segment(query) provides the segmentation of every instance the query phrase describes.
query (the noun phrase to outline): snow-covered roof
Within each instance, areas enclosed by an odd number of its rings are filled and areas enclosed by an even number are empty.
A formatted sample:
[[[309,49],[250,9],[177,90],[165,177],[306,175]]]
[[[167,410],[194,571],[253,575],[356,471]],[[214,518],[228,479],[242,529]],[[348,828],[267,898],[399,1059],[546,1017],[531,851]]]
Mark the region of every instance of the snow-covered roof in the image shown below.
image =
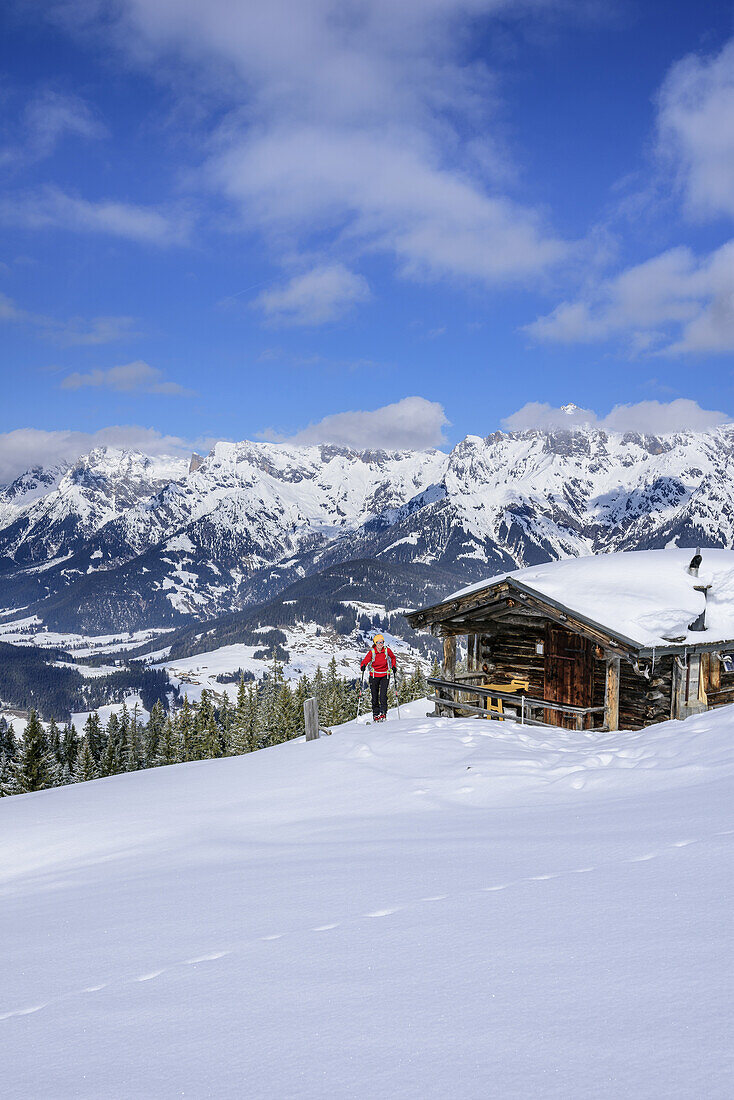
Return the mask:
[[[603,626],[614,635],[631,640],[642,648],[705,644],[734,641],[734,551],[704,549],[698,578],[686,572],[696,549],[671,549],[605,554],[561,560],[497,575],[454,593],[447,599],[454,599],[507,580],[516,582]],[[689,626],[703,610],[705,596],[694,587],[710,584],[706,612],[706,632],[690,631]]]

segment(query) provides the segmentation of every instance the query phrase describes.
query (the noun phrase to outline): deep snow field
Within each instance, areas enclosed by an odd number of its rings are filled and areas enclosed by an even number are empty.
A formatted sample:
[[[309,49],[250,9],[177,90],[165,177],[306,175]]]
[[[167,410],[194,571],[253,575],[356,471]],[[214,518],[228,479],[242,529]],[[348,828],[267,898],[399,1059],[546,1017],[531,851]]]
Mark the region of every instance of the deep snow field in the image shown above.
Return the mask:
[[[298,741],[243,757],[181,765],[0,800],[0,1045],[5,1098],[286,1098],[731,1097],[734,1093],[734,869],[734,712],[731,708],[634,733],[584,733],[479,721],[424,718],[426,703],[417,703],[383,726],[344,725],[315,743]]]

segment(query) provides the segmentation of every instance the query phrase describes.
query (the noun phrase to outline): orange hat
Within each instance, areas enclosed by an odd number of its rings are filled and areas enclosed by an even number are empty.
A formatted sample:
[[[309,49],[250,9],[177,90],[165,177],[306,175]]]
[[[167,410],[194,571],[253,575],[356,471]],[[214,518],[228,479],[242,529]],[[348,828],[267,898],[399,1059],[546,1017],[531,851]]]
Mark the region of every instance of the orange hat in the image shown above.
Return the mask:
[[[373,643],[382,642],[384,643],[384,637],[382,634],[379,633],[373,636]]]

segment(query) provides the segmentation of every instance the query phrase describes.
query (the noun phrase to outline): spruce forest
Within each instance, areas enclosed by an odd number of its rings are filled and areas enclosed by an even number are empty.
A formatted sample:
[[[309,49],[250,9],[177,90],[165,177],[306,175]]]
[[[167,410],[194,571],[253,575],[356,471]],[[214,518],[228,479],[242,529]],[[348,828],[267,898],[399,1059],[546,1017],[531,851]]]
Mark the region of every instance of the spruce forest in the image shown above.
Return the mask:
[[[62,728],[52,719],[45,728],[36,711],[31,709],[24,737],[17,737],[12,724],[0,718],[0,796],[10,796],[150,768],[192,761],[240,755],[288,741],[304,734],[303,702],[311,696],[317,699],[321,729],[353,719],[357,712],[359,682],[339,675],[334,657],[324,673],[320,667],[311,679],[304,676],[293,686],[284,677],[282,664],[274,651],[267,677],[255,683],[240,676],[236,704],[205,689],[198,703],[184,698],[181,706],[167,711],[159,699],[153,705],[147,722],[141,722],[137,706],[129,710],[126,704],[103,725],[97,710],[89,714],[81,736],[70,721]],[[423,669],[417,664],[409,677],[400,672],[390,680],[388,703],[390,707],[425,697],[428,689]],[[361,714],[370,710],[369,693],[366,682],[361,701]]]

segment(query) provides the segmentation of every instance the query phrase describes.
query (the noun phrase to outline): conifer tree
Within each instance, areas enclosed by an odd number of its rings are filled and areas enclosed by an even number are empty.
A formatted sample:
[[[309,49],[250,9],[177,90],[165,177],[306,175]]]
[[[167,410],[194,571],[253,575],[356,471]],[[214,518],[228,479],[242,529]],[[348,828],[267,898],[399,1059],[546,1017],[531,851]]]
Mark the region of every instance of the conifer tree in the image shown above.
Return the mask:
[[[149,720],[145,728],[145,733],[143,741],[143,762],[145,767],[153,766],[158,752],[158,744],[166,720],[165,713],[161,701],[157,700],[151,709]]]
[[[49,751],[44,730],[35,710],[31,709],[21,747],[16,760],[12,765],[13,778],[21,793],[37,791],[58,785],[61,778],[59,766]]]
[[[415,670],[409,681],[409,699],[416,700],[427,698],[430,690],[420,662],[416,662]]]
[[[13,761],[17,755],[18,747],[13,723],[8,724],[4,717],[2,720],[3,725],[0,731],[0,754],[5,755],[9,761]]]
[[[158,746],[155,759],[155,766],[170,765],[181,761],[181,746],[176,725],[169,715],[165,720],[158,742]]]
[[[124,763],[125,747],[121,724],[117,714],[113,712],[109,717],[106,729],[106,744],[104,753],[99,766],[101,775],[108,776],[122,773],[125,769]]]
[[[123,743],[122,755],[124,771],[129,772],[138,770],[139,764],[139,728],[137,718],[137,703],[134,708],[133,714],[130,714],[124,701],[120,716],[120,730]]]
[[[248,684],[245,714],[245,736],[246,752],[252,752],[258,750],[262,745],[260,738],[259,709],[259,695],[255,683]]]
[[[12,762],[4,752],[0,758],[0,797],[9,796],[18,793],[22,792],[15,778]]]
[[[61,735],[56,722],[53,717],[50,720],[47,735],[49,749],[60,768],[63,768],[64,761],[61,744]]]
[[[181,756],[183,761],[189,761],[195,759],[195,747],[194,740],[195,736],[194,721],[194,713],[186,695],[185,694],[181,710],[177,718],[177,730],[179,739],[181,746]]]
[[[258,693],[258,709],[257,714],[259,742],[264,747],[276,743],[276,700],[280,685],[270,676],[266,676],[263,680]]]
[[[402,671],[398,669],[395,674],[397,702],[401,705],[410,701],[412,697],[410,693],[410,689],[408,679]]]
[[[320,716],[325,713],[326,694],[325,687],[325,681],[323,673],[319,665],[314,675],[312,683],[312,696],[316,698]]]
[[[297,731],[296,736],[301,736],[304,732],[304,703],[307,698],[311,697],[312,691],[310,682],[307,676],[303,675],[298,681],[293,693],[293,701],[295,716],[296,727]]]
[[[288,683],[284,682],[279,687],[275,696],[273,711],[273,728],[270,741],[271,744],[280,744],[297,736],[297,732],[293,698],[293,694]]]
[[[99,777],[99,770],[91,749],[89,737],[86,733],[83,738],[73,774],[73,782],[85,782]]]
[[[88,715],[87,719],[84,726],[84,735],[86,738],[95,763],[99,763],[104,751],[104,737],[98,712],[94,711]]]
[[[236,703],[230,726],[228,750],[233,755],[240,755],[250,751],[250,741],[248,723],[249,704],[248,699],[248,690],[245,686],[244,678],[241,674],[238,686]]]
[[[215,750],[213,733],[216,729],[215,716],[210,690],[204,689],[195,712],[194,725],[194,759],[203,759],[220,754]]]
[[[78,752],[79,738],[73,723],[69,721],[64,730],[62,737],[62,749],[63,767],[67,769],[70,775],[72,774],[75,766]]]
[[[230,755],[231,751],[230,747],[232,736],[232,726],[234,719],[234,709],[225,690],[217,713],[217,723],[219,730],[221,755]]]
[[[325,689],[327,693],[335,693],[340,685],[340,681],[337,664],[335,656],[332,656],[328,664],[325,685]]]

